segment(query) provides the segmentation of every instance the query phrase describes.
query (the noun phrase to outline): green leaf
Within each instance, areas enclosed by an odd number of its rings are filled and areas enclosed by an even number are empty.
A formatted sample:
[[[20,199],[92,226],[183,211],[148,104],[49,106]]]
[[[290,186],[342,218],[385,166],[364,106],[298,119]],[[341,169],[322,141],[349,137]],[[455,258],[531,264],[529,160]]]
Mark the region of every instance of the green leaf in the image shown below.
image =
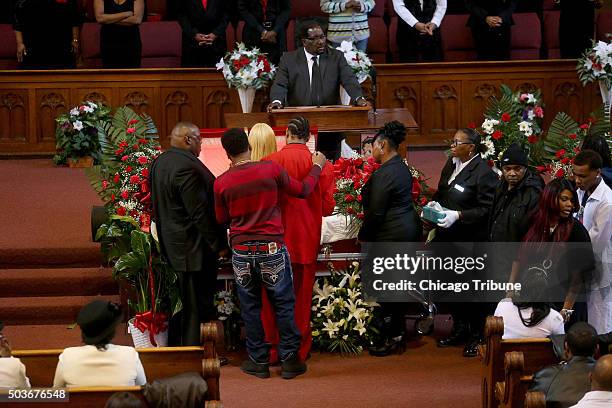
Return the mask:
[[[551,160],[555,158],[555,153],[564,146],[566,137],[571,134],[575,134],[579,133],[579,126],[577,122],[567,114],[564,112],[559,112],[552,121],[547,134],[543,142],[544,146],[543,147],[542,156],[547,160]]]

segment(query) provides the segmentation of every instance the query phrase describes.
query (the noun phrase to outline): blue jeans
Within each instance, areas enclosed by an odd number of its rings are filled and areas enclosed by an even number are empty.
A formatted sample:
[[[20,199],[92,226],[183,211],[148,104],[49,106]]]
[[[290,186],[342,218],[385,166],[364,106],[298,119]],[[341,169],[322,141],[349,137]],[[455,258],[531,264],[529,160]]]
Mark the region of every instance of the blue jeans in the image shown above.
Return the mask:
[[[245,324],[246,334],[246,347],[250,359],[257,363],[267,363],[269,347],[265,342],[264,330],[261,320],[261,289],[262,285],[266,290],[269,300],[275,311],[278,329],[280,334],[279,353],[280,359],[284,361],[292,355],[296,355],[300,344],[301,337],[294,320],[294,310],[295,302],[291,264],[287,250],[283,245],[275,254],[260,252],[240,251],[233,248],[232,264],[236,283],[242,318]],[[259,245],[268,244],[260,241]],[[249,245],[257,244],[249,241]]]
[[[359,50],[365,52],[367,51],[368,38],[365,38],[365,39],[354,42],[355,47]],[[341,44],[339,43],[331,42],[331,43],[334,49],[335,48],[340,47]]]

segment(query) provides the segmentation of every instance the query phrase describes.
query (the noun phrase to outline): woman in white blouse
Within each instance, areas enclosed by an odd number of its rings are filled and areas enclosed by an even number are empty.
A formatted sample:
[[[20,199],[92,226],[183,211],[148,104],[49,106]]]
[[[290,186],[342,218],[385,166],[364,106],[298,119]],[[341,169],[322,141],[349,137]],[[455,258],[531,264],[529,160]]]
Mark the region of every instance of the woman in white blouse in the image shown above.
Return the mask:
[[[0,388],[30,388],[30,382],[26,374],[26,368],[20,360],[21,359],[12,357],[12,353],[10,345],[7,338],[0,333]],[[0,330],[1,332],[4,323],[0,322]]]
[[[143,385],[147,382],[144,370],[137,351],[132,347],[115,345],[110,343],[115,334],[116,327],[121,320],[122,313],[119,305],[108,301],[97,300],[88,304],[81,309],[77,318],[77,322],[81,329],[84,346],[67,348],[60,354],[54,380],[54,387],[107,386],[126,386]]]

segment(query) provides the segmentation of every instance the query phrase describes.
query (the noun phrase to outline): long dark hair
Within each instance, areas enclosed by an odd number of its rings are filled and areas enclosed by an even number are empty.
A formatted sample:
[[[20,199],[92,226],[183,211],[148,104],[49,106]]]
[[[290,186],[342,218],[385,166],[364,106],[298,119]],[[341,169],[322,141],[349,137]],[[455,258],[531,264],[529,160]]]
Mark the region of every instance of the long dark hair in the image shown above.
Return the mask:
[[[558,199],[563,190],[568,190],[572,192],[572,202],[575,209],[579,208],[578,196],[574,187],[569,180],[560,178],[552,181],[545,186],[540,199],[538,208],[531,220],[531,227],[526,234],[523,241],[528,242],[564,242],[568,239],[573,227],[574,220],[572,216],[565,218],[559,217],[557,225],[552,235],[550,233],[550,229],[552,225],[551,219],[559,212],[559,206]]]
[[[525,277],[521,283],[521,290],[512,300],[513,304],[517,307],[517,311],[520,319],[524,326],[528,327],[532,327],[537,325],[545,319],[549,315],[551,308],[549,303],[544,301],[537,301],[547,292],[548,280],[547,273],[543,270],[530,270],[526,272]],[[527,319],[524,318],[521,311],[528,308],[532,308],[531,316]]]

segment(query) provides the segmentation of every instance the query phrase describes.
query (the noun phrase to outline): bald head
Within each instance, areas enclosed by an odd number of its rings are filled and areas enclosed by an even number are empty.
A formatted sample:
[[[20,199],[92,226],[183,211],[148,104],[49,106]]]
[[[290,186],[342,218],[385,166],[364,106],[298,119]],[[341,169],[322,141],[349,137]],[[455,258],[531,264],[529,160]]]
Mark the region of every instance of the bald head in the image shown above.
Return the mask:
[[[200,131],[198,127],[192,123],[188,122],[179,122],[174,127],[170,135],[170,143],[172,147],[188,151],[197,156],[199,156],[201,148],[201,142]]]
[[[593,371],[591,375],[591,389],[594,391],[607,391],[612,392],[612,354],[608,354],[599,358],[596,363]]]

